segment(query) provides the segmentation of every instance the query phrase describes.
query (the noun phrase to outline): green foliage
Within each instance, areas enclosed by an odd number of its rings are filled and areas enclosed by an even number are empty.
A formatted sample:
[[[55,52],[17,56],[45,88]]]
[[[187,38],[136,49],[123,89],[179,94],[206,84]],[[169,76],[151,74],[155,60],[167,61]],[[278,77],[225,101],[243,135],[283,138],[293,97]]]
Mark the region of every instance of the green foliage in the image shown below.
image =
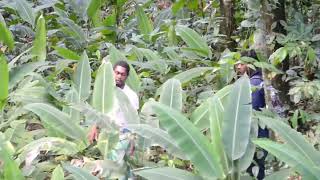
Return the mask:
[[[59,164],[54,170],[52,173],[51,180],[64,180],[64,174],[63,170]]]
[[[175,168],[164,167],[162,168],[157,168],[140,170],[135,172],[135,174],[136,174],[149,179],[159,180],[163,179],[174,180],[201,180],[202,178],[198,176],[196,176],[191,173]]]
[[[42,14],[38,19],[37,21],[36,30],[36,35],[33,46],[32,51],[32,55],[36,57],[38,61],[45,61],[46,57],[46,25],[45,20]]]
[[[24,178],[21,171],[20,170],[18,165],[17,162],[14,161],[13,156],[14,150],[10,142],[8,142],[5,138],[4,134],[1,133],[0,136],[1,140],[0,149],[0,158],[3,163],[4,163],[3,168],[3,174],[0,175],[3,176],[3,179],[12,179],[23,180]]]
[[[36,15],[36,14],[32,8],[32,7],[28,1],[24,0],[15,0],[15,8],[18,13],[22,19],[32,25],[32,27],[35,27]]]
[[[81,57],[76,53],[66,48],[60,47],[53,47],[57,52],[58,55],[66,59],[76,60],[80,60]]]
[[[170,136],[174,137],[177,144],[186,155],[194,164],[199,171],[202,176],[207,177],[219,177],[223,178],[225,176],[220,165],[218,156],[215,156],[216,153],[210,144],[209,140],[199,132],[197,128],[193,126],[191,122],[187,119],[180,113],[177,111],[172,109],[165,105],[159,104],[155,104],[154,109],[160,120],[160,125],[167,130]]]
[[[73,177],[80,180],[98,180],[98,178],[92,175],[88,172],[80,168],[74,166],[68,165],[63,165],[64,169],[65,169],[69,172],[72,173]]]
[[[142,137],[133,161],[129,160],[124,163],[139,167],[151,167],[149,160],[153,160],[152,167],[163,167],[163,161],[158,162],[157,157],[162,156],[167,165],[184,169],[195,166],[192,173],[172,168],[143,169],[136,173],[147,178],[179,177],[183,179],[212,178],[216,176],[228,179],[237,179],[251,162],[255,149],[251,139],[257,136],[257,121],[250,122],[250,112],[246,113],[243,109],[250,110],[249,102],[250,90],[247,85],[236,82],[236,86],[231,85],[235,78],[234,62],[243,61],[262,69],[264,73],[270,71],[264,78],[270,79],[276,86],[279,79],[288,82],[289,95],[295,104],[290,106],[289,112],[299,109],[290,117],[293,127],[302,132],[312,144],[309,144],[291,129],[280,124],[267,124],[273,121],[264,122],[283,137],[284,145],[266,141],[254,140],[257,144],[270,149],[270,153],[282,160],[306,179],[316,178],[319,164],[318,151],[311,146],[318,147],[318,115],[313,113],[319,111],[319,75],[318,71],[319,49],[319,1],[294,1],[285,3],[285,20],[265,24],[266,13],[276,19],[274,7],[281,7],[281,1],[234,1],[227,7],[217,1],[178,0],[174,2],[168,1],[142,1],[136,2],[124,0],[111,1],[99,0],[44,1],[2,0],[0,4],[0,57],[0,105],[3,109],[0,113],[0,129],[6,136],[6,144],[12,146],[5,161],[13,162],[0,167],[1,178],[20,179],[19,168],[23,169],[23,175],[27,178],[35,179],[64,178],[63,170],[58,165],[64,162],[71,165],[63,168],[73,177],[78,178],[83,175],[89,178],[119,178],[124,175],[124,169],[112,161],[106,160],[108,154],[114,150],[118,137],[114,114],[120,108],[129,120],[128,128]],[[141,113],[137,113],[123,93],[115,87],[111,65],[120,60],[126,60],[131,68],[127,83],[140,97]],[[102,131],[97,144],[86,145],[86,134],[90,124],[101,124]],[[268,53],[263,55],[258,51],[258,60],[241,56],[240,51],[258,47],[259,44]],[[224,23],[232,22],[231,37],[225,35]],[[158,145],[164,149],[155,153],[141,148]],[[83,169],[72,167],[77,159],[83,159]],[[89,174],[97,164],[101,169],[95,177]],[[247,98],[246,102],[236,103],[237,97]],[[155,100],[159,102],[156,111],[151,106]],[[234,13],[228,14],[228,7],[233,7]],[[192,153],[202,154],[198,160]],[[102,163],[91,159],[104,159]],[[239,148],[235,148],[234,144],[240,144]],[[233,16],[234,22],[227,15]],[[280,31],[282,26],[286,32]],[[239,88],[245,86],[245,90]]]
[[[0,110],[2,110],[6,100],[8,96],[9,88],[9,72],[8,67],[7,60],[4,55],[0,55],[0,74],[2,81],[2,83],[0,85]]]
[[[113,70],[112,66],[110,62],[106,62],[108,63],[104,63],[99,67],[97,75],[95,81],[94,86],[92,103],[93,107],[103,113],[107,113],[111,111],[115,102],[115,90],[116,86],[115,83]]]
[[[249,141],[249,137],[251,120],[252,108],[250,103],[251,101],[251,94],[250,87],[251,89],[249,78],[244,76],[237,81],[231,91],[230,91],[228,103],[226,107],[227,111],[225,111],[223,129],[222,136],[228,157],[232,160],[236,160],[240,158],[244,154],[247,147]],[[229,113],[233,111],[235,113]]]
[[[25,108],[33,112],[39,116],[43,122],[45,122],[49,127],[62,134],[73,139],[78,140],[84,140],[86,136],[83,130],[83,129],[80,128],[78,124],[70,123],[71,121],[69,116],[65,113],[50,105],[39,103],[32,103],[34,104],[29,104],[25,106]]]
[[[160,98],[159,102],[166,105],[171,108],[178,110],[176,111],[181,111],[183,102],[182,101],[182,91],[181,84],[178,80],[174,79],[169,79],[168,81],[164,83],[162,91],[160,94]]]
[[[0,20],[0,33],[2,34],[0,38],[0,41],[7,45],[11,51],[12,49],[13,51],[14,45],[14,38],[12,33],[11,32],[6,26],[5,22],[1,22]]]
[[[144,37],[146,40],[150,39],[148,38],[150,34],[153,30],[153,25],[152,23],[145,13],[142,7],[138,6],[137,6],[136,10],[136,14],[138,23],[138,27],[139,27],[140,34],[144,35]]]
[[[169,151],[169,153],[174,155],[180,158],[185,159],[186,159],[185,155],[182,152],[180,148],[176,145],[175,140],[172,139],[167,132],[161,129],[152,127],[152,126],[145,124],[130,124],[127,128],[143,137],[151,140],[153,144],[157,144],[162,147]]]
[[[185,41],[188,46],[187,50],[193,51],[199,55],[204,57],[208,57],[210,58],[212,57],[212,53],[206,42],[198,33],[191,29],[187,27],[183,26],[177,26],[176,29],[177,35],[178,35]]]
[[[87,100],[90,95],[91,83],[91,68],[90,66],[88,57],[85,51],[84,51],[78,64],[74,75],[74,80],[75,88],[77,91],[79,96],[78,99],[81,100]]]

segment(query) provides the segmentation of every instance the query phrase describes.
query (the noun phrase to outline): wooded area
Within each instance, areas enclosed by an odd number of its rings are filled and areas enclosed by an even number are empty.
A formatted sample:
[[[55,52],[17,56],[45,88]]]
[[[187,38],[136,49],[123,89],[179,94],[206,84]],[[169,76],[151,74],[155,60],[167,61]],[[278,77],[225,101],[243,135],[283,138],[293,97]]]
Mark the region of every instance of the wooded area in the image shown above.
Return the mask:
[[[128,168],[137,179],[253,179],[245,172],[253,159],[254,153],[262,148],[269,152],[266,161],[266,179],[319,179],[320,175],[320,113],[320,0],[221,0],[217,1],[193,0],[0,0],[0,179],[128,179]],[[124,111],[124,115],[129,121],[128,129],[133,132],[136,145],[134,156],[115,161],[106,158],[113,153],[119,140],[118,128],[114,123],[114,111],[120,107]],[[261,111],[252,111],[250,94],[256,90],[247,76],[238,78],[234,68],[235,64],[240,61],[262,70],[265,96],[267,107]],[[131,68],[127,83],[140,97],[140,108],[138,113],[131,106],[128,99],[115,85],[112,65],[121,60],[127,61]],[[97,142],[90,145],[87,137],[90,127],[96,123],[102,124]],[[258,125],[269,128],[274,134],[269,138],[257,138]],[[255,50],[257,58],[242,56],[241,52]],[[259,170],[257,165],[254,174]]]

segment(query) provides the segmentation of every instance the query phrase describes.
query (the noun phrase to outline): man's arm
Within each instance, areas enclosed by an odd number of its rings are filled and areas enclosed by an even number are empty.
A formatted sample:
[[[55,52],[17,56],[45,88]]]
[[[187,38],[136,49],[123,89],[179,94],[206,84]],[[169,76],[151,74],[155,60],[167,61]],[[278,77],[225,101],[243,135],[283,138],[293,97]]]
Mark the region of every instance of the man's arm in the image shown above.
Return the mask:
[[[93,125],[89,133],[89,142],[92,143],[95,141],[93,140],[98,140],[99,130],[98,126],[96,125],[97,124]]]

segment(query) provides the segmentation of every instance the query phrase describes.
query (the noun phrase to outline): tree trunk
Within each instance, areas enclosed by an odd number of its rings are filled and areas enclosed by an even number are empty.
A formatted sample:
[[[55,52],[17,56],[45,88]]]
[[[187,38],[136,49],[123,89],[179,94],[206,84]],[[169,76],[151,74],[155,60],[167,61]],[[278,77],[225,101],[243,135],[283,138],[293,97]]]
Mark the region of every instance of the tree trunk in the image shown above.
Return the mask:
[[[285,105],[292,106],[292,102],[290,100],[290,96],[288,95],[290,88],[288,82],[283,81],[282,78],[283,75],[277,75],[272,81],[272,83],[275,89],[279,90],[279,98],[282,104]],[[276,7],[273,12],[273,18],[274,16],[273,22],[277,22],[277,24],[274,30],[274,32],[283,34],[287,34],[285,29],[280,23],[280,21],[286,21],[285,10],[285,0],[279,0]],[[289,58],[287,58],[279,65],[278,69],[279,68],[284,72],[285,72],[290,69]],[[283,46],[277,43],[276,42],[275,50]]]
[[[221,22],[220,31],[222,34],[226,35],[226,38],[228,42],[227,46],[233,48],[237,45],[236,44],[231,38],[231,37],[236,26],[235,22],[234,13],[234,0],[220,0],[220,9],[222,17],[224,17],[224,21]]]
[[[267,0],[262,0],[261,3],[261,10],[260,8],[261,16],[261,21],[263,25],[264,26],[260,26],[260,28],[255,31],[254,38],[254,48],[256,51],[258,53],[266,59],[271,55],[272,49],[269,49],[266,43],[267,39],[267,36],[272,33],[271,32],[272,18],[268,9],[270,9],[268,7],[269,5]],[[272,108],[271,97],[270,89],[268,87],[272,86],[271,82],[270,73],[266,68],[262,70],[264,83],[265,99],[265,100],[267,108]]]

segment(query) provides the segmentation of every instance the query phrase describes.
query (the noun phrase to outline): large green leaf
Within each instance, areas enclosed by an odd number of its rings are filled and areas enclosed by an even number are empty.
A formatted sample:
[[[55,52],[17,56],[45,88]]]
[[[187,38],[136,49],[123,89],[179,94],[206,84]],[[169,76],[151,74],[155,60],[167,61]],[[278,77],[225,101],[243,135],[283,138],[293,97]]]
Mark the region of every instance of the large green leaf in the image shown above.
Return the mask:
[[[80,112],[77,110],[71,107],[69,107],[73,105],[74,104],[78,104],[82,101],[80,101],[78,92],[73,88],[66,94],[66,100],[69,104],[63,107],[63,112],[67,113],[70,117],[71,120],[75,123],[79,123],[80,121]]]
[[[93,107],[103,113],[107,113],[111,111],[114,107],[115,101],[115,90],[116,86],[115,83],[113,70],[112,66],[110,62],[106,62],[108,63],[104,63],[99,67],[97,75],[95,80],[93,94],[93,99],[92,103]]]
[[[63,29],[62,28],[63,32],[64,32],[73,37],[77,40],[83,43],[87,41],[87,38],[85,33],[81,27],[79,26],[73,21],[67,18],[60,18],[59,21],[67,30]]]
[[[0,110],[2,110],[2,106],[3,107],[8,96],[9,90],[9,72],[8,68],[7,59],[4,55],[0,55],[0,75],[1,79],[0,88]]]
[[[89,5],[87,9],[87,13],[88,17],[92,20],[95,26],[97,26],[101,23],[99,17],[101,13],[101,7],[105,2],[105,0],[91,0]]]
[[[120,88],[116,88],[116,95],[118,102],[118,104],[120,111],[124,117],[124,119],[128,122],[126,123],[132,124],[136,124],[140,123],[140,118],[138,115],[137,109],[134,109],[137,107],[133,107],[129,99],[133,97],[128,97],[128,95],[123,92]]]
[[[64,180],[64,173],[62,168],[59,164],[54,170],[51,177],[51,180]]]
[[[38,115],[41,119],[43,121],[48,124],[51,128],[58,132],[63,134],[73,139],[79,140],[83,140],[87,137],[84,131],[78,124],[72,123],[71,122],[70,117],[65,113],[50,105],[42,103],[33,103],[25,106],[26,109],[31,111]]]
[[[103,156],[104,160],[109,160],[107,159],[111,157],[107,155],[113,154],[108,152],[112,150],[117,146],[117,145],[119,141],[119,135],[117,131],[112,132],[105,130],[99,133],[99,135],[97,145],[98,149],[99,149]]]
[[[78,167],[77,167],[70,165],[65,165],[67,164],[63,165],[64,169],[65,169],[71,173],[74,177],[75,179],[80,180],[98,180],[98,178],[90,174],[91,173],[87,171]]]
[[[21,59],[19,58],[25,57],[24,55],[29,52],[32,48],[33,47],[31,47],[27,49],[18,55],[9,62],[8,67],[9,65],[9,70],[10,70],[14,67],[16,62],[19,60]],[[29,57],[26,58],[22,60],[25,60],[26,61],[30,59]]]
[[[269,60],[272,64],[276,65],[280,63],[287,57],[288,53],[287,49],[286,47],[282,47],[278,49],[274,52],[274,53],[270,55]]]
[[[180,81],[175,79],[170,79],[166,81],[163,86],[162,93],[161,91],[159,102],[179,111],[183,110],[182,109],[182,90]]]
[[[254,143],[253,144],[252,139],[257,137],[258,135],[258,125],[257,121],[253,121],[251,124],[250,137],[249,143],[246,150],[245,154],[239,159],[239,167],[241,171],[245,171],[250,165],[252,162],[254,155],[256,151],[256,147]]]
[[[216,70],[215,68],[211,67],[196,67],[180,73],[174,76],[173,78],[179,80],[182,84],[187,82],[194,78],[198,77],[211,70],[212,71]]]
[[[66,48],[54,46],[53,48],[56,50],[57,55],[58,55],[66,59],[76,60],[80,60],[81,58],[78,54]]]
[[[41,61],[45,61],[46,57],[46,25],[45,20],[42,14],[38,19],[37,22],[35,39],[33,45],[33,47],[31,51],[33,56],[37,57],[37,60]]]
[[[220,163],[220,158],[217,153],[212,147],[208,139],[203,135],[199,131],[192,123],[179,112],[170,108],[165,105],[159,103],[155,103],[153,107],[155,112],[159,118],[161,127],[163,127],[175,141],[180,148],[191,161],[203,176],[212,178],[213,177],[223,178],[225,176]]]
[[[312,162],[304,157],[304,155],[298,152],[293,148],[287,144],[279,144],[269,140],[261,140],[257,139],[253,141],[253,143],[259,146],[267,151],[271,154],[283,161],[285,162],[291,167],[295,169],[306,179],[318,179],[320,176],[319,166],[314,166]]]
[[[228,98],[228,103],[225,109],[223,128],[222,127],[223,133],[223,140],[225,147],[226,152],[228,156],[231,160],[236,160],[240,158],[245,153],[249,140],[250,128],[252,112],[251,101],[251,88],[249,79],[246,75],[238,79],[231,90]]]
[[[59,155],[63,154],[64,155],[73,155],[79,152],[80,150],[77,145],[77,144],[67,140],[61,138],[53,137],[44,137],[33,141],[21,148],[18,152],[20,161],[24,161],[27,156],[29,155],[36,157],[41,151],[45,151],[47,152],[49,151],[54,154]]]
[[[202,130],[203,129],[207,128],[208,124],[210,123],[209,120],[209,115],[208,110],[209,112],[208,104],[208,100],[209,102],[211,98],[210,98],[206,101],[205,101],[198,107],[193,111],[190,118],[192,122],[193,122],[195,126]],[[223,88],[216,93],[215,96],[219,97],[220,101],[219,103],[222,103],[224,107],[225,106],[228,95],[229,94],[232,87],[231,85],[230,85]]]
[[[179,147],[177,145],[175,141],[171,138],[167,132],[161,129],[152,127],[152,126],[145,124],[129,124],[127,127],[128,129],[137,134],[152,141],[152,144],[158,145],[164,148],[171,154],[173,154],[173,155],[183,159],[186,159],[186,157]]]
[[[320,166],[320,152],[315,149],[300,133],[293,129],[282,121],[281,119],[276,119],[260,115],[261,116],[258,115],[259,120],[260,120],[269,127],[277,133],[284,141],[288,143],[288,146],[292,147],[296,151],[300,153],[306,160],[312,162],[312,164]]]
[[[136,71],[135,70],[131,64],[129,63],[130,68],[129,75],[126,81],[126,84],[132,89],[136,92],[140,92],[139,91],[141,87],[141,83]],[[117,49],[113,46],[111,46],[110,49],[110,60],[112,64],[114,64],[118,61],[122,60],[126,60],[128,62],[126,57]]]
[[[226,174],[228,174],[229,170],[228,159],[226,154],[224,150],[224,146],[222,140],[222,128],[224,109],[223,105],[221,102],[219,96],[215,95],[214,97],[209,99],[207,108],[209,109],[210,132],[211,138],[211,142],[216,152],[218,152],[218,156],[220,157],[222,166],[225,173]]]
[[[22,174],[22,173],[19,168],[19,165],[13,160],[12,156],[7,150],[7,149],[1,146],[0,149],[0,158],[1,160],[4,164],[2,168],[3,170],[4,179],[7,180],[21,180],[25,179]]]
[[[38,102],[47,102],[49,101],[48,96],[49,95],[47,89],[44,87],[39,85],[37,81],[31,81],[31,79],[30,78],[26,78],[25,80],[21,82],[21,86],[10,93],[9,98],[10,96],[10,101],[17,102],[25,104],[33,103]]]
[[[134,173],[147,179],[154,180],[202,180],[203,178],[199,176],[197,176],[187,171],[175,168],[167,167],[163,167],[161,168],[157,168],[145,169],[137,171],[134,172]]]
[[[137,18],[138,26],[140,33],[140,34],[144,35],[146,36],[144,36],[146,40],[148,40],[148,36],[153,30],[153,25],[151,21],[145,13],[142,7],[138,6],[137,6],[136,10],[136,14]]]
[[[2,175],[3,175],[5,180],[9,180],[14,179],[20,180],[24,179],[24,178],[21,171],[20,172],[19,166],[13,158],[13,156],[15,152],[15,150],[13,146],[10,141],[6,138],[5,134],[4,134],[0,132],[0,159],[2,163],[2,168],[1,166],[2,171]]]
[[[176,26],[176,31],[178,36],[179,36],[185,41],[189,48],[196,50],[195,53],[201,56],[210,58],[212,57],[212,53],[209,47],[204,39],[198,33],[191,29],[187,27],[178,25],[180,26]]]
[[[85,51],[84,51],[78,64],[74,75],[74,79],[75,87],[78,92],[79,96],[78,99],[86,101],[90,95],[91,83],[91,68],[90,66],[88,57]]]
[[[142,66],[143,68],[143,66],[149,69],[151,69],[160,72],[162,74],[166,74],[168,70],[168,66],[166,62],[162,58],[156,51],[151,51],[153,50],[143,48],[139,48],[138,50],[143,56],[141,57],[145,57],[148,61],[143,63]]]
[[[32,62],[34,63],[30,63],[24,64],[18,67],[11,69],[10,72],[9,89],[11,89],[20,81],[26,76],[30,74],[35,70],[46,63],[42,62]]]
[[[33,28],[35,25],[35,19],[36,15],[32,8],[31,4],[29,3],[25,0],[14,0],[15,4],[15,7],[17,11],[21,18],[30,24],[31,24]]]
[[[2,42],[10,48],[8,49],[12,50],[14,47],[14,42],[15,44],[13,34],[11,32],[6,26],[5,22],[1,22],[0,20],[0,32],[1,36],[0,37],[0,41]]]

